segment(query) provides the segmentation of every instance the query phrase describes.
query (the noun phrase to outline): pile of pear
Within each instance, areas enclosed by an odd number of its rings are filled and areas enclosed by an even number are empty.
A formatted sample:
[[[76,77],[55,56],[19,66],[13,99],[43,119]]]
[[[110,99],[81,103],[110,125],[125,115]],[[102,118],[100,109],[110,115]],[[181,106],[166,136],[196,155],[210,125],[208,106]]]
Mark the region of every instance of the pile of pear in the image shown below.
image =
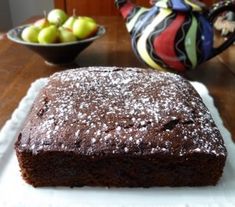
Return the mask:
[[[24,41],[32,43],[46,44],[61,43],[65,43],[72,42],[85,39],[93,36],[97,33],[98,25],[94,19],[90,17],[84,16],[78,16],[74,15],[69,17],[63,10],[59,9],[53,9],[43,18],[26,27],[21,33],[21,37]]]

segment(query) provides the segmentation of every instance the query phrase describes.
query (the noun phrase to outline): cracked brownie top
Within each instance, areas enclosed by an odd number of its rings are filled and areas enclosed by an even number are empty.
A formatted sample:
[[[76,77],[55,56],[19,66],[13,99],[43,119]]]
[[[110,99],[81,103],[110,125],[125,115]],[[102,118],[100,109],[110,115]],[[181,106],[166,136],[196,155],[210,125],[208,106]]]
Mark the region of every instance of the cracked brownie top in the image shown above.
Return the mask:
[[[208,110],[203,103],[200,97],[188,81],[177,75],[150,70],[134,68],[98,67],[89,67],[70,70],[56,73],[49,78],[48,83],[41,91],[36,100],[20,134],[18,149],[24,151],[29,151],[36,154],[42,151],[62,151],[73,152],[83,155],[103,156],[109,154],[113,156],[123,154],[131,155],[166,154],[177,156],[193,153],[205,153],[225,156],[226,152],[222,138]]]

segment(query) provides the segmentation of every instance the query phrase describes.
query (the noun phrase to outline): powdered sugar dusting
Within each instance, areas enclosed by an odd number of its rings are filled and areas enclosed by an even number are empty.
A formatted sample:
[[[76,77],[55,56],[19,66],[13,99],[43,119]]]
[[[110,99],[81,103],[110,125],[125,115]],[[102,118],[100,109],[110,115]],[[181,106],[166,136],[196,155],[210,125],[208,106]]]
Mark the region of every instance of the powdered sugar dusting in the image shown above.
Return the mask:
[[[203,104],[201,99],[192,88],[189,83],[177,75],[133,68],[128,68],[124,70],[117,68],[91,68],[70,70],[54,74],[46,87],[42,92],[37,105],[32,111],[33,126],[31,122],[26,123],[30,129],[34,127],[34,130],[28,130],[31,138],[29,142],[31,150],[37,152],[42,145],[44,150],[57,149],[64,149],[74,151],[81,154],[91,154],[108,153],[117,154],[121,153],[144,154],[166,153],[175,154],[182,156],[187,153],[212,153],[216,155],[225,155],[225,150],[219,132],[212,119],[210,114]]]

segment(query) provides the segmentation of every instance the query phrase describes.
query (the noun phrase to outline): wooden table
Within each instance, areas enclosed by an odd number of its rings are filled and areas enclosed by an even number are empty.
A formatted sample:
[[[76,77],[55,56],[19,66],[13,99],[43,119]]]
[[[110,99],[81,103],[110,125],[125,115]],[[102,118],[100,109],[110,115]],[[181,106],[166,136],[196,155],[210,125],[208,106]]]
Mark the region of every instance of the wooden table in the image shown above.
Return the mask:
[[[86,66],[129,66],[144,67],[136,58],[131,50],[130,39],[121,17],[96,17],[97,21],[101,24],[105,25],[107,29],[107,35],[94,43],[81,54],[77,59],[76,63],[66,66],[52,66],[46,65],[41,57],[24,47],[11,42],[5,37],[0,40],[0,128],[4,125],[5,121],[9,119],[12,113],[17,106],[19,102],[26,93],[32,82],[41,77],[46,77],[57,71],[63,70],[67,68],[72,68]],[[221,55],[203,64],[195,70],[187,74],[187,77],[192,80],[201,82],[207,86],[211,95],[214,97],[215,104],[219,111],[226,127],[227,127],[232,134],[234,140],[235,142],[235,75],[233,67],[235,67],[235,46],[231,46],[230,49],[225,52]]]

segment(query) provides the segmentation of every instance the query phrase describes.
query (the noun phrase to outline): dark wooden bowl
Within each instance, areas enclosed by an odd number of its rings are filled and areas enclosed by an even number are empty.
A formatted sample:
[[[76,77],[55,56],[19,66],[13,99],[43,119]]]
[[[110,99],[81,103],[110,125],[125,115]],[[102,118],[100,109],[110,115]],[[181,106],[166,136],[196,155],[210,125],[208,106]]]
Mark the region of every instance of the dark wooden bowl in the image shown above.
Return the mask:
[[[86,39],[73,42],[65,43],[44,44],[24,42],[21,37],[22,30],[26,27],[30,25],[23,25],[18,27],[17,27],[10,30],[7,34],[8,39],[9,39],[14,42],[25,46],[37,53],[41,56],[48,62],[54,64],[64,64],[73,62],[80,53],[92,43],[97,39],[103,36],[106,32],[105,28],[103,26],[99,26],[97,33],[93,36],[89,38]]]

